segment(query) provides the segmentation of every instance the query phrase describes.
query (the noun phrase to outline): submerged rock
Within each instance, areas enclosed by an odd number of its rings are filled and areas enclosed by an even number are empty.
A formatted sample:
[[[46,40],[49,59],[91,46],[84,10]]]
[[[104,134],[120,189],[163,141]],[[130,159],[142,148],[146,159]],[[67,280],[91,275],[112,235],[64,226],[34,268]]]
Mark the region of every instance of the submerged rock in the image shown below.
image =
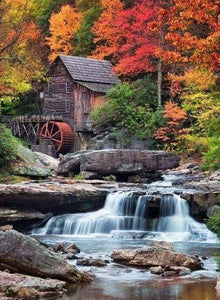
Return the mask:
[[[170,248],[161,246],[159,244],[157,245],[147,246],[139,249],[131,250],[117,250],[113,251],[111,257],[115,262],[131,266],[142,267],[148,267],[146,268],[160,266],[163,268],[167,266],[181,266],[189,268],[191,270],[197,270],[202,269],[202,265],[199,259],[194,257],[182,254],[177,253]]]
[[[150,272],[153,274],[159,275],[163,273],[164,273],[164,269],[160,266],[156,267],[153,267],[149,268]]]
[[[104,260],[100,259],[86,258],[79,258],[77,261],[77,265],[84,266],[90,266],[103,267],[107,265],[107,264]]]
[[[178,274],[174,271],[166,271],[161,275],[164,277],[168,277],[175,276]]]
[[[65,282],[59,280],[51,279],[44,279],[27,275],[19,274],[8,274],[10,273],[0,271],[0,292],[2,292],[2,296],[0,293],[0,297],[2,300],[4,295],[10,299],[45,299],[51,297],[56,298],[64,292]]]
[[[99,174],[104,175],[108,175],[112,174],[117,175],[127,175],[138,174],[146,172],[154,172],[154,171],[170,169],[178,166],[180,159],[174,154],[163,151],[135,150],[129,149],[105,149],[107,150],[87,151],[83,151],[76,154],[72,154],[64,157],[61,161],[58,167],[58,175],[68,175],[68,173],[78,174],[80,172],[90,172]]]
[[[63,259],[56,254],[50,251],[36,240],[30,237],[31,236],[26,236],[13,230],[10,230],[5,232],[0,231],[0,263],[3,263],[8,269],[30,275],[37,276],[45,278],[49,277],[50,278],[58,279],[73,283],[82,282],[88,282],[92,279],[84,273],[79,271],[73,266],[68,263]]]

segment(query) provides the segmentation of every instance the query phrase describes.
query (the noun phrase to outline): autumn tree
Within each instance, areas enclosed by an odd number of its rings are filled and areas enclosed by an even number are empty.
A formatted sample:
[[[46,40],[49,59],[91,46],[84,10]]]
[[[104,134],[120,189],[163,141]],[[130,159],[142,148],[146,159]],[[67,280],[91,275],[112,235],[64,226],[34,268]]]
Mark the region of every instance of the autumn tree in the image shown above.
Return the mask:
[[[92,32],[92,28],[94,24],[98,19],[102,11],[101,7],[99,4],[99,0],[87,1],[89,0],[79,0],[81,1],[77,1],[77,7],[83,14],[82,20],[79,28],[72,41],[72,45],[74,46],[74,50],[73,54],[77,56],[89,56],[95,48],[94,37],[94,33]]]
[[[169,149],[173,149],[175,146],[175,142],[176,140],[181,138],[182,137],[186,134],[187,130],[183,128],[183,122],[187,119],[187,115],[185,111],[179,107],[176,103],[171,102],[167,102],[165,105],[164,116],[165,122],[165,126],[162,127],[157,130],[154,135],[155,139],[159,142],[163,143],[167,145]]]
[[[94,25],[92,30],[95,36],[94,42],[96,43],[96,48],[93,53],[93,57],[98,59],[111,58],[116,61],[117,59],[120,46],[120,39],[124,37],[123,31],[119,27],[117,22],[120,20],[123,9],[123,3],[119,0],[112,0],[114,1],[106,0],[101,0],[101,4],[103,11],[98,20]]]
[[[161,53],[164,61],[171,65],[172,64],[179,63],[183,65],[190,64],[201,67],[206,67],[214,69],[217,67],[218,55],[219,25],[218,26],[219,4],[219,0],[177,0],[171,1],[171,5],[168,11],[167,20],[168,31],[165,37],[165,41],[170,44],[172,48]]]
[[[76,11],[71,5],[66,5],[61,8],[60,12],[52,14],[50,21],[50,28],[49,26],[50,33],[50,37],[47,38],[47,44],[50,48],[49,60],[52,61],[60,54],[70,54],[73,49],[72,40],[79,28],[82,17],[82,14]]]
[[[50,18],[53,13],[57,13],[61,8],[64,5],[74,5],[75,1],[76,0],[42,0],[38,1],[33,1],[33,17],[34,17],[37,24],[40,28],[43,35],[45,36],[49,34],[49,22]]]
[[[121,2],[117,2],[118,6],[115,5],[111,7],[111,1],[104,1],[103,13],[94,27],[94,32],[96,36],[95,40],[97,44],[97,47],[93,54],[94,57],[103,58],[107,57],[112,59],[116,65],[116,69],[119,74],[125,75],[131,77],[135,77],[145,73],[154,72],[158,72],[158,107],[161,103],[162,67],[162,61],[159,50],[164,46],[164,37],[166,33],[166,10],[161,8],[165,1],[157,1],[146,0],[133,2],[133,6],[126,2],[128,8],[124,10]]]
[[[41,58],[41,49],[40,51],[41,41],[40,32],[36,25],[32,20],[32,8],[33,2],[30,0],[17,0],[13,1],[7,0],[2,0],[0,4],[1,15],[0,20],[1,24],[0,31],[0,80],[1,92],[0,90],[1,100],[11,99],[19,94],[32,89],[34,80],[39,81],[42,79],[44,71]]]

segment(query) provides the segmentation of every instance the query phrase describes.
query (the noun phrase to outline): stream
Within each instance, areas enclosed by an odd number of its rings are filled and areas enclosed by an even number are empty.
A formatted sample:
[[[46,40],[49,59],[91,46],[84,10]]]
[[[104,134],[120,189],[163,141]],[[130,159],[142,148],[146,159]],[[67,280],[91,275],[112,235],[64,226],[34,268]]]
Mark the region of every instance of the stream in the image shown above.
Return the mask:
[[[209,230],[205,224],[198,222],[191,217],[188,202],[180,197],[183,187],[175,187],[172,183],[176,180],[175,176],[164,176],[164,180],[149,184],[145,194],[138,195],[136,190],[126,190],[109,193],[107,197],[103,208],[94,212],[59,215],[51,218],[44,227],[36,229],[31,234],[47,245],[54,246],[60,241],[67,246],[74,243],[82,250],[77,257],[87,257],[100,258],[109,262],[106,267],[76,267],[84,271],[92,271],[96,277],[90,285],[82,286],[69,285],[68,291],[61,299],[147,299],[164,300],[177,299],[210,300],[219,299],[215,289],[218,267],[214,258],[218,253],[219,246],[217,236]],[[204,266],[203,270],[195,271],[185,276],[165,278],[151,274],[149,270],[128,267],[112,262],[110,256],[113,250],[138,248],[150,244],[154,240],[171,242],[176,251],[186,254],[195,254],[200,256]],[[152,195],[161,195],[159,215],[152,219],[149,214],[148,202]],[[71,264],[76,264],[76,260],[72,260]]]

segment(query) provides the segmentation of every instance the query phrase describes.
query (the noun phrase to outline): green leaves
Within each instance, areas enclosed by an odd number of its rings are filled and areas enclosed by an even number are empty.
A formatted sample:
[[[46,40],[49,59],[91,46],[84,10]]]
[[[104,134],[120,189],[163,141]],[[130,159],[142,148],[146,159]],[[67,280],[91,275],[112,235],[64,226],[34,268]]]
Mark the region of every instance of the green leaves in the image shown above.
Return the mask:
[[[110,90],[107,95],[107,100],[106,104],[96,110],[92,115],[96,125],[115,126],[117,125],[118,129],[122,129],[126,131],[128,136],[133,136],[142,139],[153,135],[153,133],[163,122],[162,112],[158,110],[155,111],[156,97],[156,87],[153,83],[150,77],[133,82],[130,84],[126,83],[118,85]],[[153,95],[152,98],[149,96]]]
[[[0,167],[1,167],[10,163],[18,157],[17,149],[18,147],[18,143],[19,143],[17,139],[13,137],[9,129],[8,129],[1,124],[0,125]]]

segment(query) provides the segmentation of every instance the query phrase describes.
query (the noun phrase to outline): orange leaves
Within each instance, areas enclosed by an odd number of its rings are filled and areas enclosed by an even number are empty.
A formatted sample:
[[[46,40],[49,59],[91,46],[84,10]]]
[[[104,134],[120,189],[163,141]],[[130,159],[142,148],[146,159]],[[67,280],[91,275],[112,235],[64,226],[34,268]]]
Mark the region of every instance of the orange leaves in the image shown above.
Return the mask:
[[[165,106],[164,117],[166,120],[168,125],[179,125],[182,121],[186,120],[187,116],[185,111],[179,107],[178,107],[176,103],[171,102],[167,102]]]
[[[117,22],[120,18],[121,14],[123,10],[123,3],[119,0],[101,0],[101,4],[103,9],[103,11],[98,21],[94,25],[92,30],[95,36],[94,42],[97,44],[96,50],[93,53],[93,57],[96,58],[102,59],[118,53],[120,42],[121,36],[122,38],[123,33]]]
[[[218,51],[219,28],[218,21],[219,7],[218,9],[219,0],[175,0],[169,11],[167,20],[168,24],[168,33],[165,37],[165,39],[175,51],[179,53],[183,59],[182,63],[186,57],[185,61],[201,67],[207,67],[211,69],[216,69],[218,57],[217,51]],[[176,62],[181,62],[179,58]]]
[[[154,135],[155,139],[159,141],[160,142],[164,142],[170,144],[174,142],[177,138],[180,138],[186,134],[188,130],[183,128],[182,127],[182,123],[187,119],[187,115],[185,111],[179,107],[176,103],[171,102],[167,102],[165,106],[164,114],[164,118],[166,122],[165,126],[160,128],[156,131]]]
[[[46,39],[51,51],[49,58],[50,61],[52,61],[60,54],[69,54],[73,48],[72,43],[72,39],[75,34],[79,28],[82,17],[82,14],[76,11],[71,5],[66,5],[61,8],[60,12],[51,16],[50,21],[50,26],[49,28],[51,36]]]

